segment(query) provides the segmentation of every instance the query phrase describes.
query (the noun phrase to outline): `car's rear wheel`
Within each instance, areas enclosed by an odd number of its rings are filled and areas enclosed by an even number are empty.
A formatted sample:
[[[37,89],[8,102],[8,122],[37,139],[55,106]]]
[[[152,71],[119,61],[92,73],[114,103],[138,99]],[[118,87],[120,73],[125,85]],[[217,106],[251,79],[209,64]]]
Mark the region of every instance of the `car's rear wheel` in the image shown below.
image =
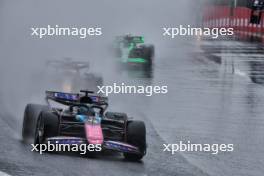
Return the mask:
[[[144,47],[143,58],[148,62],[144,65],[144,69],[147,70],[151,69],[153,64],[154,52],[154,46],[150,45],[152,46],[146,46]]]
[[[140,121],[132,121],[128,123],[127,128],[127,143],[132,145],[138,147],[140,153],[136,154],[132,153],[124,153],[124,157],[128,160],[137,161],[142,159],[146,153],[146,130],[144,122]]]
[[[43,110],[47,110],[48,108],[48,106],[35,104],[28,104],[25,109],[23,121],[22,132],[22,137],[24,142],[28,142],[34,139],[35,132],[35,128],[37,123],[38,118],[40,114]]]

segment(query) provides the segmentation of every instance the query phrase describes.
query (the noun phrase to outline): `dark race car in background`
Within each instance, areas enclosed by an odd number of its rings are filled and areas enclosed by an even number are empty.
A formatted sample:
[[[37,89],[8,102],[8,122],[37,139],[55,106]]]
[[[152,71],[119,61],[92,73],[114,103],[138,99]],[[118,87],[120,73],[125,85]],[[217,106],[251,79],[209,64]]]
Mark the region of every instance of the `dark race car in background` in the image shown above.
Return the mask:
[[[133,118],[128,118],[127,114],[114,112],[106,112],[108,105],[108,98],[106,97],[95,95],[90,95],[94,92],[84,91],[80,94],[47,91],[46,94],[47,105],[29,104],[26,106],[25,110],[22,133],[24,141],[29,141],[33,139],[34,144],[44,144],[49,142],[53,143],[84,144],[101,144],[103,150],[111,150],[123,153],[126,159],[136,161],[142,159],[146,153],[146,131],[144,122],[131,119]],[[51,100],[64,106],[64,108],[59,108],[51,107]]]
[[[66,92],[75,92],[81,89],[97,90],[97,86],[102,86],[103,84],[103,77],[98,74],[89,72],[90,65],[89,62],[79,61],[74,61],[73,59],[69,58],[64,58],[66,59],[58,60],[50,60],[46,63],[48,68],[46,73],[50,74],[49,79],[52,78],[52,79],[56,85],[60,85],[57,89],[61,90],[61,89]],[[54,72],[55,70],[55,75],[53,74]],[[53,85],[55,84],[50,84]]]

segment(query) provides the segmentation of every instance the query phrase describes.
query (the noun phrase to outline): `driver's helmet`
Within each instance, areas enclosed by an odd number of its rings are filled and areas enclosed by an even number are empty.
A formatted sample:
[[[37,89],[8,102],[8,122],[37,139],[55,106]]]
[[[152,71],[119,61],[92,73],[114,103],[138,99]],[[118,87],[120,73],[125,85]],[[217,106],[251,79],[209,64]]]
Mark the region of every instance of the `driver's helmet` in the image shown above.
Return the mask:
[[[74,113],[75,113],[79,115],[89,115],[90,116],[95,114],[94,110],[91,108],[87,106],[88,107],[83,106],[79,106],[78,108],[77,106],[73,109]]]

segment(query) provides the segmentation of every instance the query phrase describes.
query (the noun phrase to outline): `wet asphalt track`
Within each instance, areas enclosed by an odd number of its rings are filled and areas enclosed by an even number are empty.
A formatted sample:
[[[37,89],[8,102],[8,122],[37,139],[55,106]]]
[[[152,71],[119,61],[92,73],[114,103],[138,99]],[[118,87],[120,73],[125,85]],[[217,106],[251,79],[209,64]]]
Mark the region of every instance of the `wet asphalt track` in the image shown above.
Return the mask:
[[[133,163],[124,161],[121,155],[108,153],[95,159],[85,158],[75,154],[47,154],[41,155],[30,151],[30,146],[21,143],[19,137],[8,124],[12,118],[2,110],[0,128],[0,170],[13,175],[84,175],[88,173],[96,175],[180,175],[184,176],[195,175],[212,175],[216,176],[229,175],[261,176],[263,172],[263,139],[264,123],[263,116],[264,94],[262,82],[263,71],[262,66],[262,45],[236,41],[205,41],[191,45],[187,44],[185,52],[181,57],[177,57],[177,45],[170,45],[165,52],[167,57],[156,60],[155,67],[153,71],[154,78],[136,78],[133,71],[123,73],[118,79],[129,84],[157,85],[164,84],[169,86],[169,93],[164,96],[157,95],[150,97],[139,95],[133,96],[111,95],[110,100],[113,109],[126,112],[130,115],[147,122],[148,153],[141,163]],[[234,143],[235,151],[231,153],[220,153],[216,155],[199,152],[170,154],[162,152],[162,143],[176,143],[180,140],[189,140],[196,143]],[[243,51],[237,54],[237,48]],[[158,58],[164,54],[159,53]]]
[[[112,176],[121,175],[180,175],[184,176],[201,175],[206,175],[204,172],[187,162],[181,155],[177,154],[173,157],[162,152],[162,145],[163,141],[154,129],[150,122],[144,118],[146,121],[148,132],[148,153],[142,162],[126,162],[120,154],[105,153],[93,159],[82,156],[75,153],[61,154],[45,154],[41,155],[35,152],[30,152],[31,148],[29,144],[25,144],[21,142],[18,134],[14,133],[14,129],[9,128],[5,121],[4,122],[1,115],[0,124],[0,138],[1,142],[0,151],[0,170],[11,175],[16,175],[20,176],[33,175],[41,176],[48,175],[68,176],[77,175],[114,175]]]
[[[48,24],[54,25],[58,24],[66,26],[69,25],[85,26],[87,27],[100,25],[105,28],[105,36],[112,39],[114,35],[118,35],[129,32],[148,32],[150,26],[157,26],[156,22],[163,23],[162,20],[150,22],[152,24],[143,24],[138,25],[138,17],[145,19],[153,18],[153,14],[146,12],[146,9],[153,11],[153,6],[159,7],[163,2],[152,3],[151,8],[146,0],[145,2],[138,1],[142,6],[138,6],[137,2],[129,1],[121,1],[114,3],[106,1],[90,2],[82,2],[62,1],[58,2],[50,1],[37,2],[29,1],[18,2],[12,1],[0,1],[1,14],[0,18],[1,26],[0,30],[1,62],[0,79],[5,81],[1,82],[0,99],[9,101],[0,101],[0,138],[1,142],[0,149],[0,170],[11,175],[93,175],[99,176],[104,175],[172,175],[193,176],[206,175],[203,171],[186,161],[183,156],[178,154],[173,156],[163,152],[162,144],[166,142],[160,137],[153,126],[151,121],[156,119],[149,118],[148,109],[141,109],[150,99],[141,98],[135,99],[135,97],[128,96],[123,100],[118,102],[118,97],[111,97],[111,105],[119,111],[131,114],[139,119],[146,120],[148,134],[148,153],[141,163],[133,163],[124,161],[122,157],[118,155],[112,156],[101,156],[96,159],[90,159],[72,155],[56,155],[50,154],[40,155],[31,151],[31,147],[20,142],[20,125],[23,114],[22,110],[25,104],[29,102],[34,91],[38,92],[35,96],[37,101],[43,98],[43,93],[45,89],[53,89],[47,84],[44,89],[39,83],[43,79],[35,75],[37,79],[30,79],[30,82],[24,81],[32,76],[27,70],[33,68],[37,70],[36,65],[45,65],[41,61],[45,59],[49,59],[53,58],[58,59],[69,56],[84,58],[88,56],[94,60],[98,59],[99,63],[97,67],[108,70],[105,63],[102,64],[98,58],[98,54],[103,46],[100,42],[105,39],[101,38],[90,38],[86,40],[53,38],[41,41],[30,36],[30,27],[41,27]],[[156,9],[155,16],[163,15],[164,19],[175,13],[175,9],[168,5],[168,14],[165,16],[163,10]],[[106,78],[107,83],[119,78]],[[138,8],[138,12],[136,15],[133,6]],[[114,33],[110,30],[106,27],[114,28]],[[145,80],[147,85],[153,81]],[[136,26],[142,27],[143,29],[133,28]],[[107,4],[103,9],[102,2]],[[134,104],[134,101],[140,101],[141,103]],[[115,30],[120,26],[120,31]],[[123,24],[129,22],[128,26]],[[2,71],[7,69],[8,73]],[[116,7],[120,7],[119,11]]]
[[[197,176],[201,175],[224,176],[234,175],[243,176],[262,176],[264,172],[263,168],[264,162],[264,134],[264,115],[263,54],[263,45],[255,43],[222,40],[218,41],[205,41],[197,43],[193,42],[183,45],[174,43],[166,44],[161,47],[157,46],[157,55],[152,79],[135,79],[140,73],[130,72],[113,77],[105,77],[106,84],[112,84],[114,80],[119,80],[127,83],[147,85],[151,84],[168,85],[169,91],[168,95],[147,97],[143,96],[110,96],[110,102],[112,110],[123,111],[137,118],[146,121],[148,134],[148,153],[141,163],[133,163],[124,161],[120,155],[106,154],[95,159],[91,159],[69,154],[49,154],[41,155],[30,151],[30,146],[20,142],[19,126],[12,122],[18,122],[23,116],[21,109],[27,101],[18,102],[21,99],[26,100],[30,93],[20,94],[13,94],[18,83],[21,89],[26,89],[20,76],[15,70],[9,69],[10,75],[0,74],[0,79],[16,80],[13,87],[1,83],[1,87],[9,90],[10,92],[0,96],[5,100],[15,100],[10,102],[0,102],[0,171],[13,175],[136,175],[178,175],[187,176],[192,175]],[[53,56],[69,55],[86,56],[88,52],[79,52],[87,49],[86,44],[65,42],[65,46],[61,45],[64,41],[56,40],[45,44],[29,39],[24,35],[28,33],[28,27],[38,22],[38,18],[44,20],[53,19],[53,14],[46,16],[46,7],[51,7],[55,11],[61,7],[59,3],[52,6],[33,5],[29,2],[17,5],[13,1],[10,6],[1,6],[2,10],[0,34],[1,39],[0,44],[6,52],[1,52],[2,59],[6,62],[13,61],[17,64],[13,67],[21,66],[29,58]],[[231,153],[222,153],[215,155],[200,152],[190,153],[179,153],[172,155],[162,152],[162,143],[176,143],[180,140],[189,140],[196,143],[234,143],[235,151]],[[78,18],[80,25],[86,18],[87,6],[83,5],[79,12],[66,21],[65,24],[74,24]],[[65,15],[73,9],[69,4],[66,10],[54,18],[54,23],[63,19]],[[53,51],[51,43],[58,46],[56,52]],[[37,98],[41,99],[44,94],[36,94]],[[17,22],[28,19],[27,24]],[[121,20],[116,20],[115,25],[120,25]],[[98,16],[100,21],[106,16]],[[132,18],[135,13],[128,13]],[[112,15],[110,6],[108,13]],[[10,1],[3,1],[5,5]],[[34,90],[39,91],[37,86]],[[14,75],[20,78],[15,79]],[[16,111],[19,104],[19,111]],[[91,14],[90,19],[94,19]],[[29,11],[27,6],[31,7]]]
[[[153,118],[151,111],[153,107],[150,106],[152,99],[153,98],[140,95],[110,95],[110,108],[115,111],[126,112],[137,119],[145,121],[147,128],[147,133],[148,151],[142,162],[129,162],[124,160],[121,154],[105,153],[92,159],[72,153],[52,154],[47,154],[41,155],[35,152],[31,152],[31,146],[21,142],[19,121],[12,114],[12,110],[5,110],[8,105],[4,102],[0,102],[3,109],[0,115],[0,138],[1,142],[0,149],[0,171],[16,176],[34,175],[38,176],[45,175],[61,175],[65,176],[80,175],[95,175],[99,176],[112,175],[145,175],[154,176],[159,175],[200,176],[207,175],[206,171],[200,169],[186,160],[184,156],[178,153],[172,156],[168,153],[163,152],[163,144],[166,143],[163,137],[160,136],[153,125],[153,121],[166,125],[168,121],[154,115]],[[155,77],[151,78],[141,78],[135,77],[135,72],[131,70],[127,72],[125,71],[120,74],[117,72],[116,80],[123,81],[127,84],[154,85]],[[106,77],[105,79],[106,83],[104,84],[112,84],[114,80]],[[42,99],[44,95],[40,95],[39,92],[35,95],[38,99]],[[23,100],[26,95],[20,95]],[[22,112],[18,118],[23,118]],[[14,103],[15,105],[19,105],[19,101]],[[153,71],[153,75],[156,74],[155,69]],[[167,79],[163,84],[167,84]],[[3,99],[7,99],[5,94]],[[161,85],[161,82],[157,84]]]

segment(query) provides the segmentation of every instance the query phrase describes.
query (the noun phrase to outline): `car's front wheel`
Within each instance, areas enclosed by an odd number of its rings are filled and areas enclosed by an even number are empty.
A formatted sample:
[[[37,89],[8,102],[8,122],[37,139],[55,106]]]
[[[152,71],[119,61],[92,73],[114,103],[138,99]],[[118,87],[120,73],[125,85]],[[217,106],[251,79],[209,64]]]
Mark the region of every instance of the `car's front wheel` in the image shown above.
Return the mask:
[[[38,118],[36,126],[35,136],[34,140],[34,144],[40,144],[44,143],[46,138],[50,137],[54,137],[58,135],[59,121],[57,116],[51,112],[45,111],[43,111]]]
[[[37,122],[38,118],[43,110],[47,110],[48,108],[48,107],[44,105],[32,104],[28,104],[25,109],[23,121],[22,133],[22,137],[24,142],[30,142],[33,138],[34,140],[35,129]]]

